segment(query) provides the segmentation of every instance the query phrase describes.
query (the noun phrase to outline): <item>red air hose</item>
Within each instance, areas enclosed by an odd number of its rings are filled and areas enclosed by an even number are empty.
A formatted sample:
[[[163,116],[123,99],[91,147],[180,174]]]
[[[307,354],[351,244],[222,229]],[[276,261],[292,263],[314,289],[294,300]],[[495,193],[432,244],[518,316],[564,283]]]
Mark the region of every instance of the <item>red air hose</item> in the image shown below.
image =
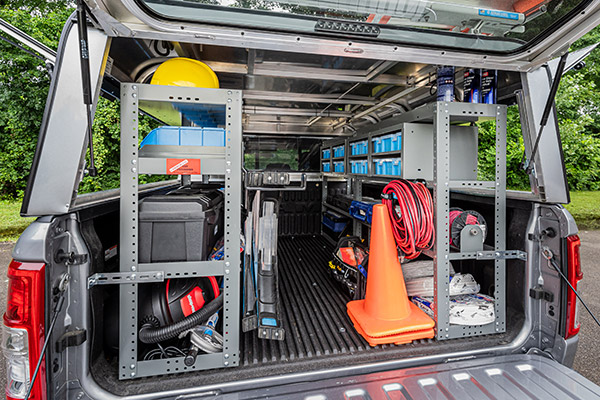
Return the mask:
[[[394,238],[407,259],[413,259],[419,256],[422,250],[430,249],[433,244],[434,237],[433,202],[430,192],[424,184],[412,182],[402,179],[392,181],[383,189],[382,202],[387,207],[392,223]]]

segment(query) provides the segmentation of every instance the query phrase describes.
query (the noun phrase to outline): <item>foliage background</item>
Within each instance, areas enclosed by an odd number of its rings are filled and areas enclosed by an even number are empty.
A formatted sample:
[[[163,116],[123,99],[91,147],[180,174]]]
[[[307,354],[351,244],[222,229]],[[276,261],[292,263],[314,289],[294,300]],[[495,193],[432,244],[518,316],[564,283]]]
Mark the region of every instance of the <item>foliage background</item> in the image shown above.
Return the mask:
[[[0,199],[18,199],[23,195],[33,157],[45,105],[50,80],[50,76],[41,60],[5,42],[0,40]],[[600,190],[600,52],[595,51],[586,60],[586,67],[579,71],[571,71],[564,76],[556,100],[561,136],[563,142],[569,185],[572,190]],[[50,1],[0,0],[0,17],[52,48],[57,49],[62,27],[73,10],[69,1]],[[95,157],[100,176],[93,178],[85,177],[80,186],[80,193],[117,187],[119,182],[118,164],[119,112],[119,103],[100,99],[93,124]],[[521,136],[518,111],[515,107],[510,107],[508,115],[508,186],[515,189],[529,189],[528,177],[518,168],[523,152],[523,141]],[[480,128],[479,171],[483,179],[494,178],[494,123],[483,123]],[[571,47],[577,49],[600,42],[600,28],[595,28]],[[140,133],[148,132],[155,124],[147,118],[140,118]],[[153,181],[164,177],[151,177]],[[141,181],[151,181],[145,176]]]

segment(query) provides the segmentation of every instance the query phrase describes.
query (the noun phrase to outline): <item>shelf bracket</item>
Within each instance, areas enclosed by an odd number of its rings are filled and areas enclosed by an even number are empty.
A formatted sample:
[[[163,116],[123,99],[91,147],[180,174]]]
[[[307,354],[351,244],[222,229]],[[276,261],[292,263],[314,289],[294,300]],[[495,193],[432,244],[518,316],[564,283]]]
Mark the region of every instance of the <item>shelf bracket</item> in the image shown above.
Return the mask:
[[[155,271],[151,272],[145,272],[141,273],[131,272],[99,273],[94,274],[88,277],[88,289],[94,286],[100,285],[121,284],[135,284],[140,283],[163,282],[165,275],[163,271]]]

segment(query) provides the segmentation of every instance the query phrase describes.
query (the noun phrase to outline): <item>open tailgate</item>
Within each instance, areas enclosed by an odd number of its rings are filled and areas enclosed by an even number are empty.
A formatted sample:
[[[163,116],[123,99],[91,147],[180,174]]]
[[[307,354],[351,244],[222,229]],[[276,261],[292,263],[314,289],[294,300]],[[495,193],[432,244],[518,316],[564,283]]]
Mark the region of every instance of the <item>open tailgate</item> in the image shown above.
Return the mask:
[[[265,398],[274,399],[309,399],[313,400],[338,399],[511,399],[600,399],[600,387],[574,371],[550,359],[537,355],[520,354],[454,362],[438,365],[351,376],[258,389],[234,394],[237,399]],[[343,375],[343,371],[332,371],[332,374]],[[227,394],[221,398],[229,398]]]

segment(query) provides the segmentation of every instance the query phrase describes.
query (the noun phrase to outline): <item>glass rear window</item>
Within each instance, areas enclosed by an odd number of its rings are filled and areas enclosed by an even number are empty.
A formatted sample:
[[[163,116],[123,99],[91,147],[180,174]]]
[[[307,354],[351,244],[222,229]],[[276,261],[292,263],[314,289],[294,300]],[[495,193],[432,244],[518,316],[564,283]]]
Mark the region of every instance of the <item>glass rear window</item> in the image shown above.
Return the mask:
[[[360,37],[394,42],[497,52],[515,51],[537,38],[545,36],[563,22],[567,15],[587,2],[576,1],[502,0],[475,1],[465,0],[454,2],[432,1],[373,0],[364,1],[314,0],[291,0],[281,1],[257,0],[140,0],[155,14],[170,19],[265,29],[335,35]]]

